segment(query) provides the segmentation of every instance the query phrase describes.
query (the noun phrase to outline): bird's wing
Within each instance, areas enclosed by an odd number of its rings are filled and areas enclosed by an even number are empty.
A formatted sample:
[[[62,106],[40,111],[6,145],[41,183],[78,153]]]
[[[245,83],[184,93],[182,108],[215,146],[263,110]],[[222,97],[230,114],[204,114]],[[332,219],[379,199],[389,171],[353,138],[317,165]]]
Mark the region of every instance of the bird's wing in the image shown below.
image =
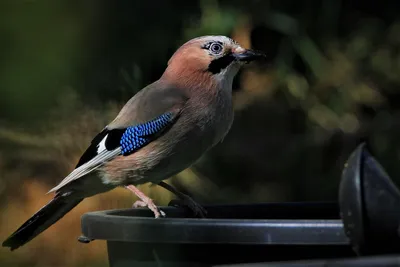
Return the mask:
[[[117,117],[108,125],[92,140],[91,144],[83,154],[74,170],[55,187],[48,192],[56,191],[73,181],[89,173],[118,156],[126,156],[131,154],[143,147],[162,134],[177,120],[187,99],[183,92],[173,87],[161,86],[156,84],[152,84],[136,94],[127,103],[121,110]]]
[[[121,110],[117,116],[108,126],[110,128],[122,128],[141,123],[145,123],[149,120],[158,116],[169,110],[177,108],[181,108],[188,99],[187,92],[179,88],[165,84],[161,81],[157,81],[138,92],[135,96],[131,98]]]

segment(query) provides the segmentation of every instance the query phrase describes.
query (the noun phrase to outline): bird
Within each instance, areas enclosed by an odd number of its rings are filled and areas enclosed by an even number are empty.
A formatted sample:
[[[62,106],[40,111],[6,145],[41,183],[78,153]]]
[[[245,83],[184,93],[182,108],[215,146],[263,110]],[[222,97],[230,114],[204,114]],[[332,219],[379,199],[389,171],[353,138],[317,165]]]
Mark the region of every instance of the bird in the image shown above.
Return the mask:
[[[80,158],[75,168],[57,185],[47,193],[54,193],[54,197],[24,223],[2,243],[2,247],[9,247],[11,251],[23,246],[59,220],[84,199],[119,187],[123,187],[133,192],[139,199],[132,207],[146,207],[154,212],[154,219],[167,216],[164,212],[157,207],[152,200],[136,187],[141,184],[150,183],[158,184],[193,165],[200,157],[225,138],[231,127],[234,119],[232,96],[232,86],[234,78],[243,65],[266,57],[263,52],[244,48],[231,38],[223,35],[207,35],[190,39],[178,48],[171,56],[164,71],[159,79],[141,89],[128,100],[113,120],[104,127],[92,140]]]

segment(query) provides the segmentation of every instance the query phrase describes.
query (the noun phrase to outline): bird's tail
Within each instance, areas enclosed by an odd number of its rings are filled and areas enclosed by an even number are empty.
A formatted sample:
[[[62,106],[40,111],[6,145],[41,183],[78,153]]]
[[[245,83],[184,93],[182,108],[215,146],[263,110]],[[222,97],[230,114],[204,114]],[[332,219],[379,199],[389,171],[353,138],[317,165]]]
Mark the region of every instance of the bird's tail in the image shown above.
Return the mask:
[[[70,197],[73,193],[67,194],[57,195],[47,204],[38,211],[1,244],[4,247],[10,247],[11,251],[18,248],[23,245],[27,243],[60,219],[68,212],[81,202],[83,199],[78,199]]]

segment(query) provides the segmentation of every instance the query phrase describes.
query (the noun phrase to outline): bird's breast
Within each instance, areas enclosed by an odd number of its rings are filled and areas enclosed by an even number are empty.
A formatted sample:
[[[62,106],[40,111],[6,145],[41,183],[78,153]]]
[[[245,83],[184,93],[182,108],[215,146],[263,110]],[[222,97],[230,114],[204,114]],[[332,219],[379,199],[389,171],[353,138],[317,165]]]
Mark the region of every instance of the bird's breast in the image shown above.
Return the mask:
[[[172,175],[189,167],[194,163],[206,152],[222,140],[229,131],[233,121],[233,111],[231,95],[221,95],[208,102],[201,100],[195,100],[191,103],[189,103],[178,122],[164,137],[165,146],[159,150],[166,148],[160,155],[161,159],[159,166],[164,169],[163,174],[168,174]]]
[[[197,125],[193,129],[196,133],[197,137],[201,139],[206,146],[212,146],[219,142],[228,133],[233,121],[233,112],[232,97],[229,91],[222,90],[215,93],[213,97],[209,99],[192,99],[193,102],[189,104],[190,114],[189,116],[193,118],[193,125]]]

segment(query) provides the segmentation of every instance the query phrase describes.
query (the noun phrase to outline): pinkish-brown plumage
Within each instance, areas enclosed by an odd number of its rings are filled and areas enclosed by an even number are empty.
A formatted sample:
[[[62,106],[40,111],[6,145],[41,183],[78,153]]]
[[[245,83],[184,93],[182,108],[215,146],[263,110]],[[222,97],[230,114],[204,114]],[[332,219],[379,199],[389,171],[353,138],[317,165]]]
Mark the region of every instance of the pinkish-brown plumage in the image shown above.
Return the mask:
[[[211,60],[210,56],[205,56],[201,48],[199,41],[197,40],[196,42],[192,41],[185,44],[172,56],[165,71],[160,79],[162,82],[174,84],[176,86],[185,90],[195,90],[201,92],[193,92],[196,93],[200,93],[205,90],[215,94],[217,89],[217,81],[213,78],[211,73],[206,71]],[[175,78],[179,76],[179,80]]]
[[[231,83],[238,68],[234,68],[231,76],[227,75],[225,80],[216,79],[207,69],[213,57],[205,53],[202,47],[205,39],[195,39],[184,44],[169,60],[167,68],[159,80],[145,88],[142,92],[143,96],[151,93],[153,97],[146,97],[149,107],[160,107],[161,99],[165,99],[170,90],[180,92],[182,97],[174,100],[178,103],[174,106],[182,109],[180,118],[167,133],[132,155],[124,157],[117,157],[112,161],[107,162],[102,169],[104,182],[118,185],[123,184],[137,184],[149,182],[155,182],[165,179],[190,166],[206,151],[220,141],[228,132],[233,121],[233,113],[231,91]],[[142,117],[144,108],[138,110],[130,110],[131,118]],[[147,118],[138,121],[148,120],[163,112],[158,111],[149,117],[146,111]],[[231,50],[237,44],[229,43],[225,46],[225,50]],[[143,101],[140,94],[133,97],[132,101]],[[166,112],[173,101],[166,106],[161,108]],[[127,113],[123,113],[122,118],[127,117]]]
[[[207,151],[223,139],[228,132],[233,122],[233,113],[231,92],[233,79],[243,62],[259,58],[259,54],[243,48],[226,36],[203,36],[189,41],[180,47],[171,58],[165,71],[159,80],[147,86],[130,99],[112,122],[105,127],[93,140],[91,144],[82,156],[75,169],[55,187],[49,192],[56,192],[54,199],[34,215],[2,244],[15,249],[32,239],[54,223],[86,197],[107,191],[119,186],[125,186],[141,199],[135,206],[147,206],[155,212],[156,217],[161,215],[152,201],[138,190],[135,185],[150,182],[157,183],[183,170],[193,164]],[[139,124],[145,124],[168,113],[166,124],[150,124],[146,126],[157,130],[157,134],[147,135],[142,131],[149,128],[137,128]],[[121,142],[133,143],[140,146],[131,151],[123,148]],[[124,133],[129,135],[125,141]]]

